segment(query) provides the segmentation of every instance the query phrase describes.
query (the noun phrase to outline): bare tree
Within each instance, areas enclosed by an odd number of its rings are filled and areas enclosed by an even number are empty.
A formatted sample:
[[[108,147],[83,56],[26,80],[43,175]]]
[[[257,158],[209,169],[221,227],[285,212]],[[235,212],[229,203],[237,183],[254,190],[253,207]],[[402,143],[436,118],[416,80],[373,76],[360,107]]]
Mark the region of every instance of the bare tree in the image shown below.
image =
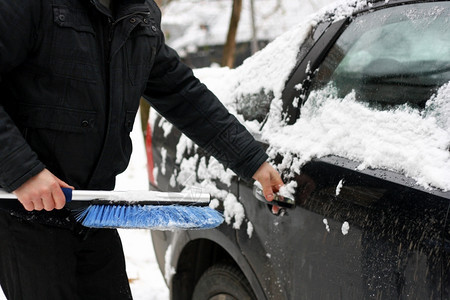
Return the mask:
[[[234,66],[235,57],[236,43],[236,36],[242,8],[242,0],[233,0],[233,4],[232,11],[229,28],[227,36],[226,45],[225,43],[222,62],[222,66],[227,66],[231,68]]]
[[[255,13],[254,0],[250,0],[250,6],[251,20],[252,30],[251,49],[251,53],[252,55],[259,50],[258,47],[257,35],[256,18]]]

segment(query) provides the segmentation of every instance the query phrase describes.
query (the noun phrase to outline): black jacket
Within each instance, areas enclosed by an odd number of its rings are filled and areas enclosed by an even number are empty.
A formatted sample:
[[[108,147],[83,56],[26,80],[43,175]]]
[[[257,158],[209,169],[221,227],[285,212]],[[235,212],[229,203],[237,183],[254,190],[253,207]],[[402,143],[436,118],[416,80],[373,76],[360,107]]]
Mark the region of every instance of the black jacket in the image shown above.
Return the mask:
[[[113,18],[96,0],[61,0],[21,1],[7,0],[0,2],[0,73],[1,77],[0,136],[0,185],[9,190],[14,190],[45,166],[62,179],[78,188],[101,189],[111,189],[114,185],[114,177],[125,169],[128,163],[131,147],[129,136],[138,107],[140,95],[144,95],[153,107],[202,147],[213,154],[244,178],[249,178],[267,157],[245,129],[226,110],[211,92],[193,76],[191,70],[181,63],[175,52],[165,45],[163,35],[160,29],[160,12],[153,1],[121,1]]]
[[[95,0],[2,0],[0,5],[0,186],[9,191],[14,190],[45,167],[63,180],[79,189],[113,189],[115,182],[115,176],[126,169],[132,149],[129,136],[142,94],[152,106],[195,142],[243,178],[250,178],[267,157],[265,153],[240,123],[229,113],[212,93],[194,77],[191,70],[180,61],[176,53],[166,45],[160,28],[161,14],[154,1],[124,0],[118,2],[114,8],[114,16]]]

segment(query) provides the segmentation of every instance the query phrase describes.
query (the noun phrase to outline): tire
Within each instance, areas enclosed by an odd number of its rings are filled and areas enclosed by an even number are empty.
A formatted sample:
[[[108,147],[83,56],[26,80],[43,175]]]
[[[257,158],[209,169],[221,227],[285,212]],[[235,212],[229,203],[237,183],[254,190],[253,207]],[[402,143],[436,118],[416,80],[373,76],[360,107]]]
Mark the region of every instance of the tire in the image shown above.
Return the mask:
[[[230,265],[218,264],[207,269],[200,278],[195,287],[192,300],[251,300],[256,299],[251,288],[249,283],[241,271],[235,267]]]

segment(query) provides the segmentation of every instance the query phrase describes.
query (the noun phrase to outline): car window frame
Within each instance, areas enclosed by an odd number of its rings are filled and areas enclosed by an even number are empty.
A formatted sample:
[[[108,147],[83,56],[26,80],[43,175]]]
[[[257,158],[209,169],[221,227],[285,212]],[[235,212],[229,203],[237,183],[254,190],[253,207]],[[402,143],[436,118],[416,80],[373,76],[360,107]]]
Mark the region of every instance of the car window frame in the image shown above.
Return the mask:
[[[282,109],[286,116],[286,125],[293,125],[300,116],[300,109],[307,97],[313,74],[320,64],[324,59],[333,45],[350,23],[350,17],[345,18],[330,24],[310,49],[294,70],[288,80],[282,93],[283,105]],[[305,99],[297,105],[293,104],[295,98]],[[296,85],[301,84],[302,88],[297,90]]]
[[[324,60],[331,48],[350,23],[356,18],[364,14],[397,6],[408,4],[422,3],[424,1],[412,0],[392,0],[389,2],[381,1],[377,1],[356,11],[351,15],[345,18],[333,22],[329,21],[330,25],[321,35],[309,50],[304,57],[300,57],[299,62],[289,77],[282,93],[282,111],[286,117],[285,120],[286,125],[290,125],[294,124],[301,114],[301,107],[307,99],[310,89],[312,77],[322,61]],[[293,104],[295,98],[299,98],[303,101],[297,105]],[[446,2],[449,0],[433,0],[432,2]],[[301,89],[295,88],[301,83]],[[320,22],[316,28],[322,24]]]

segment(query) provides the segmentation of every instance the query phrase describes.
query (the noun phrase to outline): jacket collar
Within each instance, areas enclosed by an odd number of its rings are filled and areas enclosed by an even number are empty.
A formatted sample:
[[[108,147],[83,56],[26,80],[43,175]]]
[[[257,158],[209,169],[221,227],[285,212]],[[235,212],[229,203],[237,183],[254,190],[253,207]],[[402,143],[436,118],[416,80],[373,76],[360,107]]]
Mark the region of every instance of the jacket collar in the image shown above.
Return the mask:
[[[138,13],[148,13],[149,9],[147,5],[145,4],[145,0],[119,0],[119,1],[116,5],[116,19],[118,19],[127,15]]]
[[[149,9],[145,3],[145,0],[111,0],[111,7],[115,6],[115,11],[116,11],[114,19],[118,19],[123,17],[129,15],[137,13],[148,13]],[[97,0],[89,0],[96,8],[98,10],[102,13],[108,15],[106,16],[112,17],[111,11],[106,8]]]

